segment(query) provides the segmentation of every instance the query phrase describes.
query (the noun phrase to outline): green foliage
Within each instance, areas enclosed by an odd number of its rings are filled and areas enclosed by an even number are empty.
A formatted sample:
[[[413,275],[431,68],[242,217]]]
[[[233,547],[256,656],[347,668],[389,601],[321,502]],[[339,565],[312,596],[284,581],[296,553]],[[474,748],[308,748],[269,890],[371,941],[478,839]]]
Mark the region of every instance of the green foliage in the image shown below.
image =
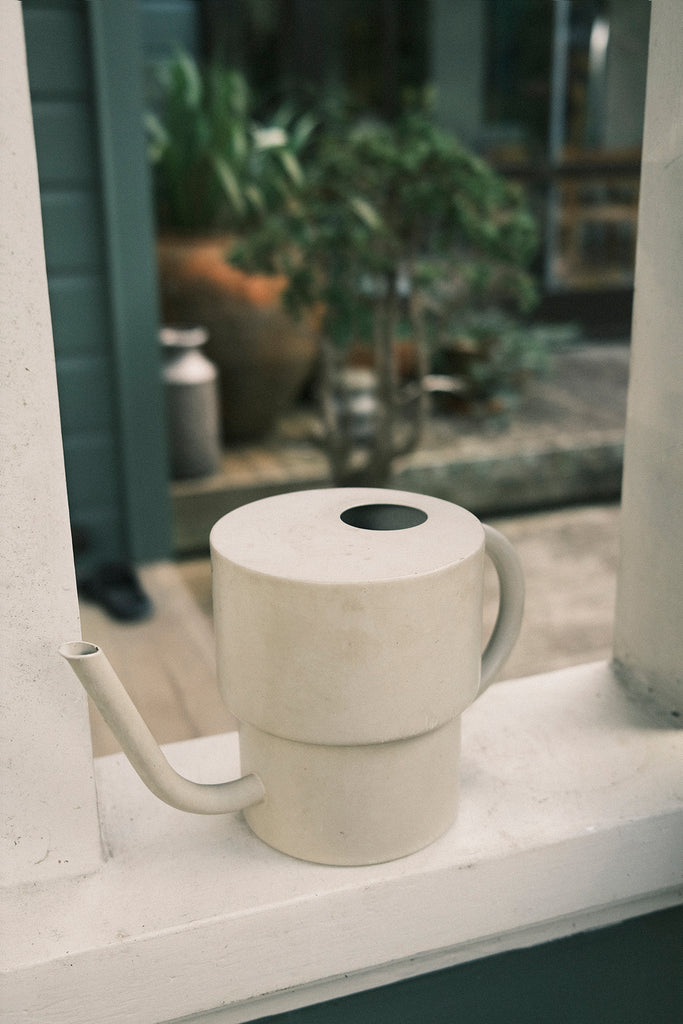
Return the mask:
[[[246,269],[287,273],[291,285],[285,297],[292,309],[318,304],[324,309],[326,334],[340,344],[371,337],[390,306],[401,307],[413,317],[428,307],[432,313],[460,305],[495,301],[525,312],[537,301],[534,282],[527,268],[537,246],[536,225],[519,192],[421,111],[409,111],[393,123],[339,118],[319,130],[314,153],[305,164],[306,178],[302,191],[274,214],[261,219],[260,225],[234,254],[234,261]]]
[[[468,310],[433,325],[436,334],[432,339],[432,346],[436,353],[434,366],[436,371],[456,378],[464,386],[460,397],[469,405],[485,407],[494,399],[498,409],[509,409],[515,402],[529,379],[546,374],[550,369],[553,353],[577,339],[578,331],[575,325],[526,324],[500,310],[489,309],[481,311]]]
[[[160,106],[158,113],[148,112],[146,119],[149,157],[153,167],[159,227],[166,230],[201,232],[216,230],[242,230],[284,202],[302,186],[304,178],[299,158],[315,126],[309,114],[296,118],[284,107],[262,126],[253,118],[253,99],[242,73],[215,63],[201,70],[191,56],[179,51],[159,68]]]

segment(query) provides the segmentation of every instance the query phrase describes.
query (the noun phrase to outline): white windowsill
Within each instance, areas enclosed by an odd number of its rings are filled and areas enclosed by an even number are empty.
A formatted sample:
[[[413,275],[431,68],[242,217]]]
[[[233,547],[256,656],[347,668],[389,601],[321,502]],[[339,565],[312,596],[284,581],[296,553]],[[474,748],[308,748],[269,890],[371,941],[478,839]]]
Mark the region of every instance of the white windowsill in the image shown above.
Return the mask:
[[[110,856],[95,874],[22,888],[9,893],[10,911],[23,923],[5,954],[10,963],[3,1003],[8,1024],[31,1018],[46,1024],[91,1024],[169,1021],[222,1008],[211,1022],[238,1022],[375,986],[508,949],[519,948],[676,904],[683,894],[683,800],[680,793],[683,734],[672,719],[651,717],[617,685],[608,666],[600,663],[496,685],[464,715],[460,814],[451,832],[422,852],[382,866],[334,869],[300,862],[275,852],[252,836],[240,816],[208,818],[176,812],[149,795],[120,754],[96,761],[101,816]],[[239,773],[235,734],[170,745],[166,750],[175,767],[200,781],[222,781]]]

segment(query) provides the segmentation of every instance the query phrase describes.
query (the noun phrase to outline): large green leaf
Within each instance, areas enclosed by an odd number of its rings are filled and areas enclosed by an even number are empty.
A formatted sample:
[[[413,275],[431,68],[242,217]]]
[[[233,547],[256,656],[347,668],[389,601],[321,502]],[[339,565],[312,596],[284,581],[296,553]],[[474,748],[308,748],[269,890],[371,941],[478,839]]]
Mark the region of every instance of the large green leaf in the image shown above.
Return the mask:
[[[217,178],[228,201],[233,210],[240,214],[246,213],[246,204],[244,198],[244,194],[237,177],[233,170],[224,158],[212,154],[211,161]]]

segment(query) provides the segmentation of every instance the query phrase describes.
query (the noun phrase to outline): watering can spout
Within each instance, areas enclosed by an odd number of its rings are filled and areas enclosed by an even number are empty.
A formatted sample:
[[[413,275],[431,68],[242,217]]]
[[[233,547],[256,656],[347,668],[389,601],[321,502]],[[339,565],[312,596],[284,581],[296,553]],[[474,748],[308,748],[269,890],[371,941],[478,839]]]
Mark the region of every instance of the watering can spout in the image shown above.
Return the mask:
[[[255,773],[223,784],[199,784],[182,777],[171,767],[108,660],[99,647],[83,640],[63,644],[59,652],[68,662],[117,739],[136,772],[151,791],[164,802],[180,810],[204,814],[220,814],[238,811],[261,802],[265,794],[263,784]]]

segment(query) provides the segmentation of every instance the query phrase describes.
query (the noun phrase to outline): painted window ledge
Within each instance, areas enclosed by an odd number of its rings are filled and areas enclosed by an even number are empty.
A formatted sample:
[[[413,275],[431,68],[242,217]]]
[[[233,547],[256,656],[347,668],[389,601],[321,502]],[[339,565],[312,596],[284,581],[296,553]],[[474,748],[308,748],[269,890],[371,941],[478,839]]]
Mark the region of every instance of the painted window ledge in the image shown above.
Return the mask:
[[[464,714],[461,807],[455,827],[426,850],[398,861],[367,868],[329,868],[301,862],[271,850],[252,835],[240,816],[207,818],[175,812],[149,794],[120,754],[96,760],[99,803],[108,857],[99,870],[87,876],[36,884],[12,892],[10,910],[22,924],[13,937],[4,1007],[7,1024],[29,1019],[54,1024],[202,1019],[205,1012],[213,1024],[242,1021],[394,981],[505,950],[527,946],[679,903],[683,891],[683,803],[680,792],[683,735],[672,718],[653,717],[621,688],[607,664],[599,663],[496,685]],[[175,767],[200,781],[217,781],[238,774],[238,747],[235,733],[170,745],[166,750]]]

